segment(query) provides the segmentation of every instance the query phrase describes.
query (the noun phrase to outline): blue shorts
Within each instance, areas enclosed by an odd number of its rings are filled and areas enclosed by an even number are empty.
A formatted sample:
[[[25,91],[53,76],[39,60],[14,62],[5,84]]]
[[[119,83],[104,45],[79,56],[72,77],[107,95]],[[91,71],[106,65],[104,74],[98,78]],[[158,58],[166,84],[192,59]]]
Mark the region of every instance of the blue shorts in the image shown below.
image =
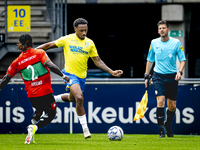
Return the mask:
[[[155,90],[155,95],[158,96],[165,96],[165,98],[169,98],[171,100],[175,100],[176,102],[177,98],[178,83],[179,82],[175,80],[176,73],[170,74],[161,74],[154,72],[152,79],[154,88]]]
[[[69,78],[69,82],[66,83],[66,91],[69,92],[70,92],[70,86],[74,84],[79,84],[82,91],[83,93],[84,89],[86,80],[86,78],[83,79],[76,76],[77,75],[71,74],[67,72],[66,72],[63,68],[62,73],[68,76]]]

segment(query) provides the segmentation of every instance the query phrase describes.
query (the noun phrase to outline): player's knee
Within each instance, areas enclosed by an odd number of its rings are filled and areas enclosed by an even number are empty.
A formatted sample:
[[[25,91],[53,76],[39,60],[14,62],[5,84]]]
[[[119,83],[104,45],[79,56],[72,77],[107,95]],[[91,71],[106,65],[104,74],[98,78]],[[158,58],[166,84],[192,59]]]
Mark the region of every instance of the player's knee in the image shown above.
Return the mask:
[[[81,94],[77,94],[79,95],[75,95],[77,96],[75,97],[77,105],[83,105],[83,100],[84,102],[83,95]]]
[[[157,106],[160,107],[164,107],[165,103],[165,99],[160,97],[161,98],[157,98]]]
[[[176,107],[175,106],[171,106],[167,108],[170,110],[168,111],[175,112],[176,111]]]
[[[168,109],[172,112],[176,111],[176,102],[174,101],[169,101],[168,104]]]

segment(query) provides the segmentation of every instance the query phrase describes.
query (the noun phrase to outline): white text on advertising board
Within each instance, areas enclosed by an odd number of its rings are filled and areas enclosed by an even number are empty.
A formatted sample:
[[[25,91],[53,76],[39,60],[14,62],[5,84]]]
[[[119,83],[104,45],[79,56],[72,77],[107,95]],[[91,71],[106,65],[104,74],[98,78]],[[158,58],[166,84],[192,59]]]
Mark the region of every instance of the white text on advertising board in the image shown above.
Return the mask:
[[[152,123],[157,124],[156,113],[156,107],[151,109],[147,108],[146,112],[145,117],[135,122],[133,122],[134,109],[136,111],[139,104],[139,102],[135,102],[135,109],[132,107],[127,108],[129,109],[124,109],[124,107],[120,107],[116,109],[112,107],[108,107],[104,108],[100,107],[96,107],[94,108],[93,102],[88,102],[88,111],[87,115],[88,123],[96,123],[100,124],[105,123],[109,123],[107,124],[113,123],[118,120],[122,123],[125,124],[132,124],[134,123],[139,124],[142,122],[146,124]],[[9,123],[13,122],[18,123],[23,123],[25,120],[25,113],[26,113],[24,108],[19,106],[13,107],[10,101],[6,101],[5,103],[6,107],[0,107],[0,123]],[[191,124],[193,123],[195,118],[194,115],[194,109],[190,108],[191,107],[187,107],[180,111],[177,107],[176,112],[175,123],[178,124],[183,123],[187,124]],[[69,123],[69,118],[70,108],[66,107],[62,110],[58,107],[57,108],[57,117],[51,122],[54,123]],[[76,108],[74,107],[73,106],[72,110],[74,118],[73,122],[78,124],[78,118],[76,112]],[[128,117],[124,117],[124,112],[128,110]]]

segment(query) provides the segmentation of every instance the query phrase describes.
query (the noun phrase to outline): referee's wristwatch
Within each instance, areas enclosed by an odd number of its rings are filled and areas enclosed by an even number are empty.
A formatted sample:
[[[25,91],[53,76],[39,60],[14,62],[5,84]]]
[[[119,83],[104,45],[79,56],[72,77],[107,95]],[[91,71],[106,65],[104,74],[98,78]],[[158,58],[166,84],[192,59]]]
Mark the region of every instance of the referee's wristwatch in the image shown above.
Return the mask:
[[[181,77],[183,73],[182,71],[181,71],[178,72],[181,73]]]
[[[149,74],[144,74],[144,79],[146,79],[144,80],[149,79]]]

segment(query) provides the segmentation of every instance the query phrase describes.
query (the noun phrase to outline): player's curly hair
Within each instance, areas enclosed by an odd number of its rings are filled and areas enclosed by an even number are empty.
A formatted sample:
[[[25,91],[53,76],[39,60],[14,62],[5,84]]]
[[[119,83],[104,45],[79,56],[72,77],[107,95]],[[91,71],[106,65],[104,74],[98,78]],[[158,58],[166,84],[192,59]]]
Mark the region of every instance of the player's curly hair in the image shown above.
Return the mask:
[[[32,45],[32,39],[31,35],[27,34],[22,34],[19,38],[19,42],[17,44],[17,49],[19,49],[20,51],[24,51],[28,48],[26,47],[32,47],[33,43]]]
[[[73,27],[78,27],[79,24],[88,24],[87,20],[86,20],[83,18],[80,18],[76,19],[73,23]]]
[[[169,23],[168,22],[164,20],[160,20],[157,24],[157,26],[162,25],[160,24],[164,24],[168,27],[166,28],[169,28]]]

